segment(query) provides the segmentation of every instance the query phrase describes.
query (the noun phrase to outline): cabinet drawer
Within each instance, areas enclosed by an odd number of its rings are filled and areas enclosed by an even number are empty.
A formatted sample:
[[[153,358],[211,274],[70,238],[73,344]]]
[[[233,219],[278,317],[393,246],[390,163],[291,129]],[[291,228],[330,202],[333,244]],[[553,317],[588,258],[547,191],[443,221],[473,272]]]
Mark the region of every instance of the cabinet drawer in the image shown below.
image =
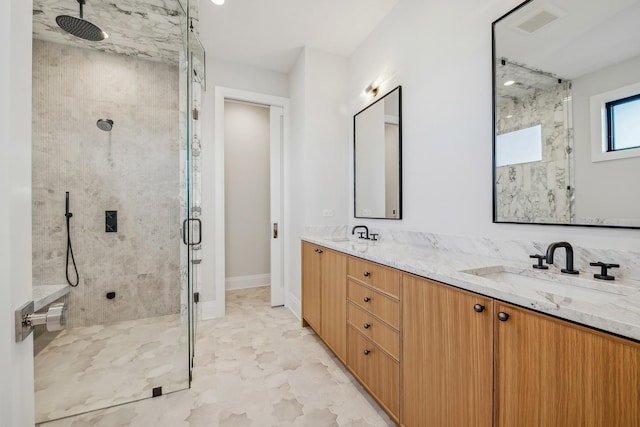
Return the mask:
[[[399,356],[399,333],[368,313],[352,303],[349,303],[347,317],[351,326],[373,341],[398,360]]]
[[[353,328],[349,326],[348,337],[348,365],[359,378],[370,390],[381,403],[397,418],[399,410],[399,364],[393,359],[378,348],[375,344],[364,337]]]
[[[348,299],[370,313],[378,317],[393,327],[399,329],[399,302],[368,287],[362,285],[352,280],[348,280]]]
[[[387,293],[399,299],[399,289],[400,275],[399,271],[382,266],[377,264],[352,257],[350,257],[348,264],[348,275],[356,279],[366,283],[379,290]]]

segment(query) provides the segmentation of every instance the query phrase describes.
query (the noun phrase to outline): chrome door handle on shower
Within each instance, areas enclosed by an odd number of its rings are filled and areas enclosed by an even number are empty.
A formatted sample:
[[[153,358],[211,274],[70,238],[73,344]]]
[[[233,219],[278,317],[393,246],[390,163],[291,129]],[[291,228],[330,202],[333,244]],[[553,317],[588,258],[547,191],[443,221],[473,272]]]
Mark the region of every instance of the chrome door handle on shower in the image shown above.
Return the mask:
[[[202,221],[197,218],[192,218],[188,219],[185,219],[183,222],[182,232],[183,242],[185,245],[189,245],[191,246],[200,244],[202,241]],[[197,226],[198,234],[198,241],[194,242],[187,242],[187,226],[192,222],[196,222]],[[189,232],[189,240],[191,240],[191,236]]]

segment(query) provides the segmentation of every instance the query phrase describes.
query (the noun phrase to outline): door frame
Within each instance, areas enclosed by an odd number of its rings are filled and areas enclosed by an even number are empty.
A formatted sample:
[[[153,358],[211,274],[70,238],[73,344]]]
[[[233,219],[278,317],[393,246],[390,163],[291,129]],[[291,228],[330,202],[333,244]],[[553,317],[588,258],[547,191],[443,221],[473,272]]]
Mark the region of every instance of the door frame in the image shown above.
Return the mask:
[[[203,272],[203,280],[210,276],[215,287],[215,306],[206,318],[224,317],[225,313],[225,220],[224,139],[224,103],[226,99],[278,107],[282,108],[284,113],[281,158],[281,221],[279,225],[279,238],[282,242],[280,252],[282,271],[282,303],[287,306],[286,295],[287,286],[284,269],[284,255],[287,251],[288,244],[286,239],[289,229],[288,214],[288,204],[286,186],[288,171],[287,155],[290,135],[290,99],[256,92],[216,86],[215,91],[215,109],[214,118],[215,128],[213,164],[203,164],[203,168],[212,168],[214,181],[213,186],[213,205],[209,206],[213,214],[213,223],[211,227],[203,226],[203,242],[214,242],[212,267]],[[206,209],[203,205],[203,216]]]
[[[0,159],[0,220],[3,226],[0,232],[0,411],[3,425],[16,426],[33,426],[35,421],[34,404],[34,378],[33,333],[22,342],[15,342],[15,327],[14,310],[32,299],[32,240],[31,169],[32,93],[32,24],[33,8],[32,1],[11,0],[6,4],[5,12],[0,18],[0,54],[8,63],[0,68],[0,90],[3,95],[0,100],[0,145],[2,152]]]

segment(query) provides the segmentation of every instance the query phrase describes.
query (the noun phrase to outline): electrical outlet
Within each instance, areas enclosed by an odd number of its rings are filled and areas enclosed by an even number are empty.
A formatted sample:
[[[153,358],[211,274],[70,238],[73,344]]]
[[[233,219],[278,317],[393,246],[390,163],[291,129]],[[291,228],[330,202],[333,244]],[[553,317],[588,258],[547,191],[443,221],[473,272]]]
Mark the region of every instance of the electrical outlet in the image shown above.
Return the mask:
[[[333,217],[334,215],[334,211],[331,209],[324,209],[322,212],[322,216],[325,217]]]

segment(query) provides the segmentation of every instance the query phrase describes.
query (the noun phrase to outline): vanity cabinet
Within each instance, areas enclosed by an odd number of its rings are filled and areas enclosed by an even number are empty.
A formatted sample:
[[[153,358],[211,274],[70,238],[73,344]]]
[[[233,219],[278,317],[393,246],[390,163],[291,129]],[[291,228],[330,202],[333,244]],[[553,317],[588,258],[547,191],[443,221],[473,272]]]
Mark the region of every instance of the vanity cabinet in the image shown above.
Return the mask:
[[[640,426],[640,344],[596,331],[508,304],[496,302],[495,310],[503,320],[495,319],[495,425],[502,427],[517,425],[521,427],[534,426]]]
[[[640,344],[461,289],[307,243],[303,243],[302,325],[310,325],[395,421],[406,427],[446,426],[503,427],[553,427],[560,426],[623,427],[640,426]]]
[[[303,242],[302,247],[302,308],[303,326],[309,325],[342,361],[347,361],[346,300],[347,255],[316,245]]]
[[[348,346],[347,365],[352,372],[395,420],[399,422],[400,404],[400,277],[399,271],[350,256],[348,260],[347,306]]]
[[[409,427],[434,426],[465,426],[490,427],[492,423],[492,398],[493,388],[492,375],[493,353],[493,299],[464,291],[423,278],[405,274],[402,278],[403,309],[402,314],[402,381],[403,387],[402,414],[402,425]],[[510,426],[521,425],[513,422]]]

